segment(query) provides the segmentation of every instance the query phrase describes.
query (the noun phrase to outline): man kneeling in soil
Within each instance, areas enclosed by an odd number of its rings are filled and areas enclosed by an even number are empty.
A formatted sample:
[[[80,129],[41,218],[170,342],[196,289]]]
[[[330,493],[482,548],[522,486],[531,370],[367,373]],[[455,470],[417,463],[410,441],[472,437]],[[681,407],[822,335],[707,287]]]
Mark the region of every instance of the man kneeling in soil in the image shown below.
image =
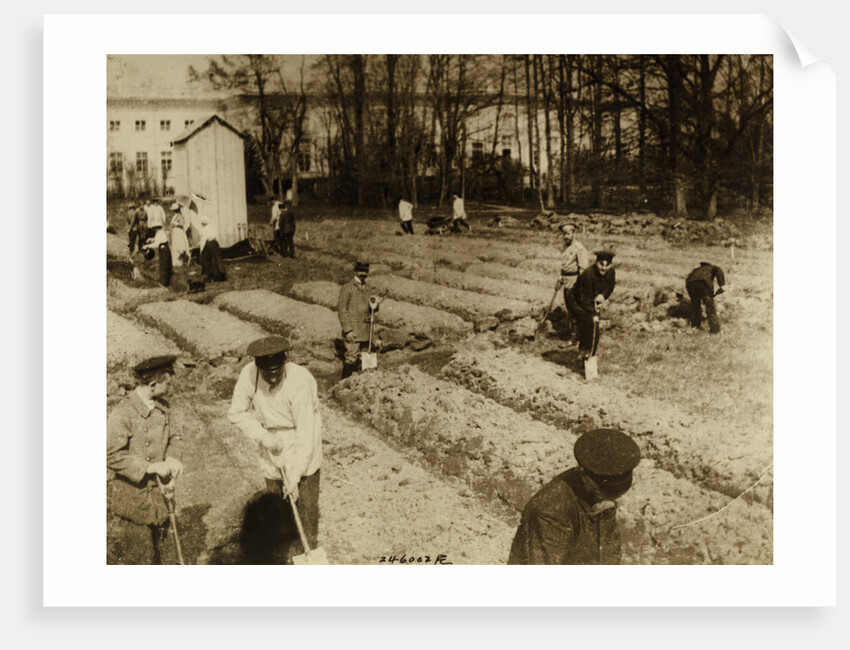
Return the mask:
[[[617,430],[597,429],[584,434],[575,443],[574,454],[579,466],[562,473],[533,496],[525,508],[511,548],[508,564],[522,565],[537,564],[619,564],[621,559],[620,538],[616,520],[616,500],[631,487],[633,470],[640,460],[640,452],[636,443],[627,435]]]
[[[320,467],[322,458],[322,423],[319,411],[316,381],[307,369],[286,360],[289,343],[284,337],[272,336],[253,341],[246,352],[255,359],[243,368],[235,386],[228,417],[245,435],[259,443],[260,461],[268,491],[297,504],[307,539],[312,549],[318,545]],[[304,552],[300,540],[278,540],[281,546],[288,544],[288,549],[281,548],[280,555],[289,559]]]

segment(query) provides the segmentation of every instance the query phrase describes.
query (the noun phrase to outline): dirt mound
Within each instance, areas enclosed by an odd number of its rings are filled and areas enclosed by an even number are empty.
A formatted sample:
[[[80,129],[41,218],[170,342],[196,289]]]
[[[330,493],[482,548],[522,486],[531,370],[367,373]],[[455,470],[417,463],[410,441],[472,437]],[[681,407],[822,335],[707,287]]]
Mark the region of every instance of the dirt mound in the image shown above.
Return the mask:
[[[393,275],[372,277],[370,282],[378,291],[398,299],[406,299],[412,302],[442,309],[458,314],[467,321],[486,316],[495,316],[501,320],[512,320],[529,315],[535,311],[535,307],[529,302],[477,293],[409,279]]]
[[[487,351],[479,349],[473,352],[459,352],[443,369],[443,377],[519,411],[523,411],[559,427],[580,431],[601,427],[610,427],[622,429],[639,440],[645,454],[660,467],[705,487],[735,497],[753,485],[772,461],[772,432],[751,429],[740,430],[723,423],[702,420],[670,404],[640,397],[628,397],[604,382],[588,383],[564,367],[508,349]],[[772,505],[772,476],[763,478],[759,487],[747,493],[748,498]]]
[[[107,368],[113,368],[119,366],[134,366],[149,357],[163,355],[179,355],[181,351],[178,346],[164,337],[157,331],[141,327],[129,320],[110,311],[107,311]]]
[[[383,301],[378,312],[378,320],[380,324],[414,334],[425,334],[430,336],[466,334],[472,330],[472,324],[455,315],[438,309],[387,298]],[[337,283],[320,281],[294,284],[291,291],[294,296],[332,309],[336,309],[340,287]]]
[[[325,359],[333,359],[336,355],[332,342],[340,336],[340,326],[337,314],[327,308],[298,301],[267,290],[257,289],[255,290],[223,293],[215,297],[213,304],[222,308],[242,318],[259,323],[267,330],[289,336],[294,346],[309,349],[312,354]]]
[[[269,334],[255,324],[248,323],[230,314],[208,305],[202,305],[186,300],[144,304],[138,308],[136,313],[145,321],[153,325],[183,348],[191,351],[203,359],[215,359],[222,356],[231,355],[240,356],[244,354],[248,344],[253,340]]]
[[[461,478],[484,497],[499,499],[520,510],[535,491],[573,462],[572,447],[578,434],[544,424],[455,385],[432,378],[409,366],[395,370],[362,373],[338,384],[331,393],[336,401],[357,417],[397,443],[415,450],[431,465],[444,474]],[[740,500],[707,521],[674,529],[679,524],[689,524],[730,504],[728,497],[696,486],[656,467],[650,458],[637,469],[634,488],[622,499],[621,517],[626,541],[626,563],[769,563],[771,559],[770,542],[762,527],[772,526],[770,512],[765,507]],[[706,538],[714,541],[706,550]]]

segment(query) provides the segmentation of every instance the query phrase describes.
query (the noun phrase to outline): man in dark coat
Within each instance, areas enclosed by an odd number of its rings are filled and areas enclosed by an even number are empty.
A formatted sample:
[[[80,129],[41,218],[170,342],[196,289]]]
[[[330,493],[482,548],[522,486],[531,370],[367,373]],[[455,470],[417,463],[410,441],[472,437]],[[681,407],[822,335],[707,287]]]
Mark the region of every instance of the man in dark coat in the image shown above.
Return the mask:
[[[374,308],[370,305],[371,297],[367,292],[365,286],[370,267],[369,263],[359,261],[355,264],[353,280],[341,286],[338,298],[338,315],[341,325],[345,351],[342,374],[343,380],[359,369],[360,352],[368,347],[370,335],[370,322],[373,310],[378,311],[380,300],[374,298]]]
[[[613,292],[615,285],[615,271],[612,266],[613,252],[609,251],[596,251],[596,263],[581,273],[571,291],[565,295],[565,301],[570,312],[577,324],[579,343],[579,352],[583,359],[587,359],[598,343],[599,337],[599,330],[598,325],[600,308]]]
[[[134,370],[140,382],[136,389],[115,406],[107,417],[107,564],[161,564],[168,530],[168,511],[165,499],[157,483],[157,476],[167,488],[171,481],[182,473],[183,467],[179,459],[178,433],[172,430],[169,407],[163,398],[170,390],[174,356],[162,356],[149,359],[136,366]]]
[[[704,303],[711,333],[720,333],[720,325],[715,306],[714,296],[724,292],[725,277],[721,268],[708,262],[701,262],[699,267],[692,270],[686,278],[686,289],[690,298],[692,313],[691,326],[695,328],[701,328],[702,318],[702,305]],[[718,287],[715,293],[714,284],[716,279]]]
[[[292,207],[289,201],[285,201],[284,207],[279,216],[280,224],[279,230],[280,240],[280,251],[283,256],[295,257],[294,242],[294,235],[296,226],[295,217]]]
[[[511,547],[508,564],[520,565],[543,564],[557,565],[570,564],[619,564],[621,560],[620,538],[616,520],[616,500],[631,487],[633,470],[640,460],[640,451],[636,443],[624,433],[609,429],[598,429],[584,434],[575,443],[574,454],[579,466],[568,470],[558,476],[534,495],[523,510],[521,521]]]

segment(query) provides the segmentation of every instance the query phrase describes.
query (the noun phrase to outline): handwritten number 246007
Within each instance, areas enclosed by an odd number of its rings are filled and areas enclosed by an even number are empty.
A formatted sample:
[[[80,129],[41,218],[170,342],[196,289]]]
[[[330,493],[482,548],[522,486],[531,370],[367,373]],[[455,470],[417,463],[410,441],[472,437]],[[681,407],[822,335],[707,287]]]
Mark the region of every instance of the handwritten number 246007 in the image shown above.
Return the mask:
[[[399,557],[393,554],[388,556],[384,555],[380,557],[379,563],[392,564],[424,564],[445,565],[453,564],[449,562],[446,555],[442,554],[437,555],[433,560],[430,555],[418,556],[413,555],[409,556],[403,554]]]

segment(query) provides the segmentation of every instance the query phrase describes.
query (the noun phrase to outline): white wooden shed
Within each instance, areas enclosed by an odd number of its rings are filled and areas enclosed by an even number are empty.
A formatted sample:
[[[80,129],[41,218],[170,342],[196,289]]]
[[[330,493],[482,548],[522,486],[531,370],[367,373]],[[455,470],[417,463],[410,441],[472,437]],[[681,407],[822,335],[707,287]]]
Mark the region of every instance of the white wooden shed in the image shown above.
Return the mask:
[[[247,238],[247,205],[246,201],[243,135],[216,113],[196,120],[173,140],[172,184],[177,195],[199,196],[204,198],[203,206],[198,206],[210,219],[210,223],[218,229],[220,246],[227,247]]]

